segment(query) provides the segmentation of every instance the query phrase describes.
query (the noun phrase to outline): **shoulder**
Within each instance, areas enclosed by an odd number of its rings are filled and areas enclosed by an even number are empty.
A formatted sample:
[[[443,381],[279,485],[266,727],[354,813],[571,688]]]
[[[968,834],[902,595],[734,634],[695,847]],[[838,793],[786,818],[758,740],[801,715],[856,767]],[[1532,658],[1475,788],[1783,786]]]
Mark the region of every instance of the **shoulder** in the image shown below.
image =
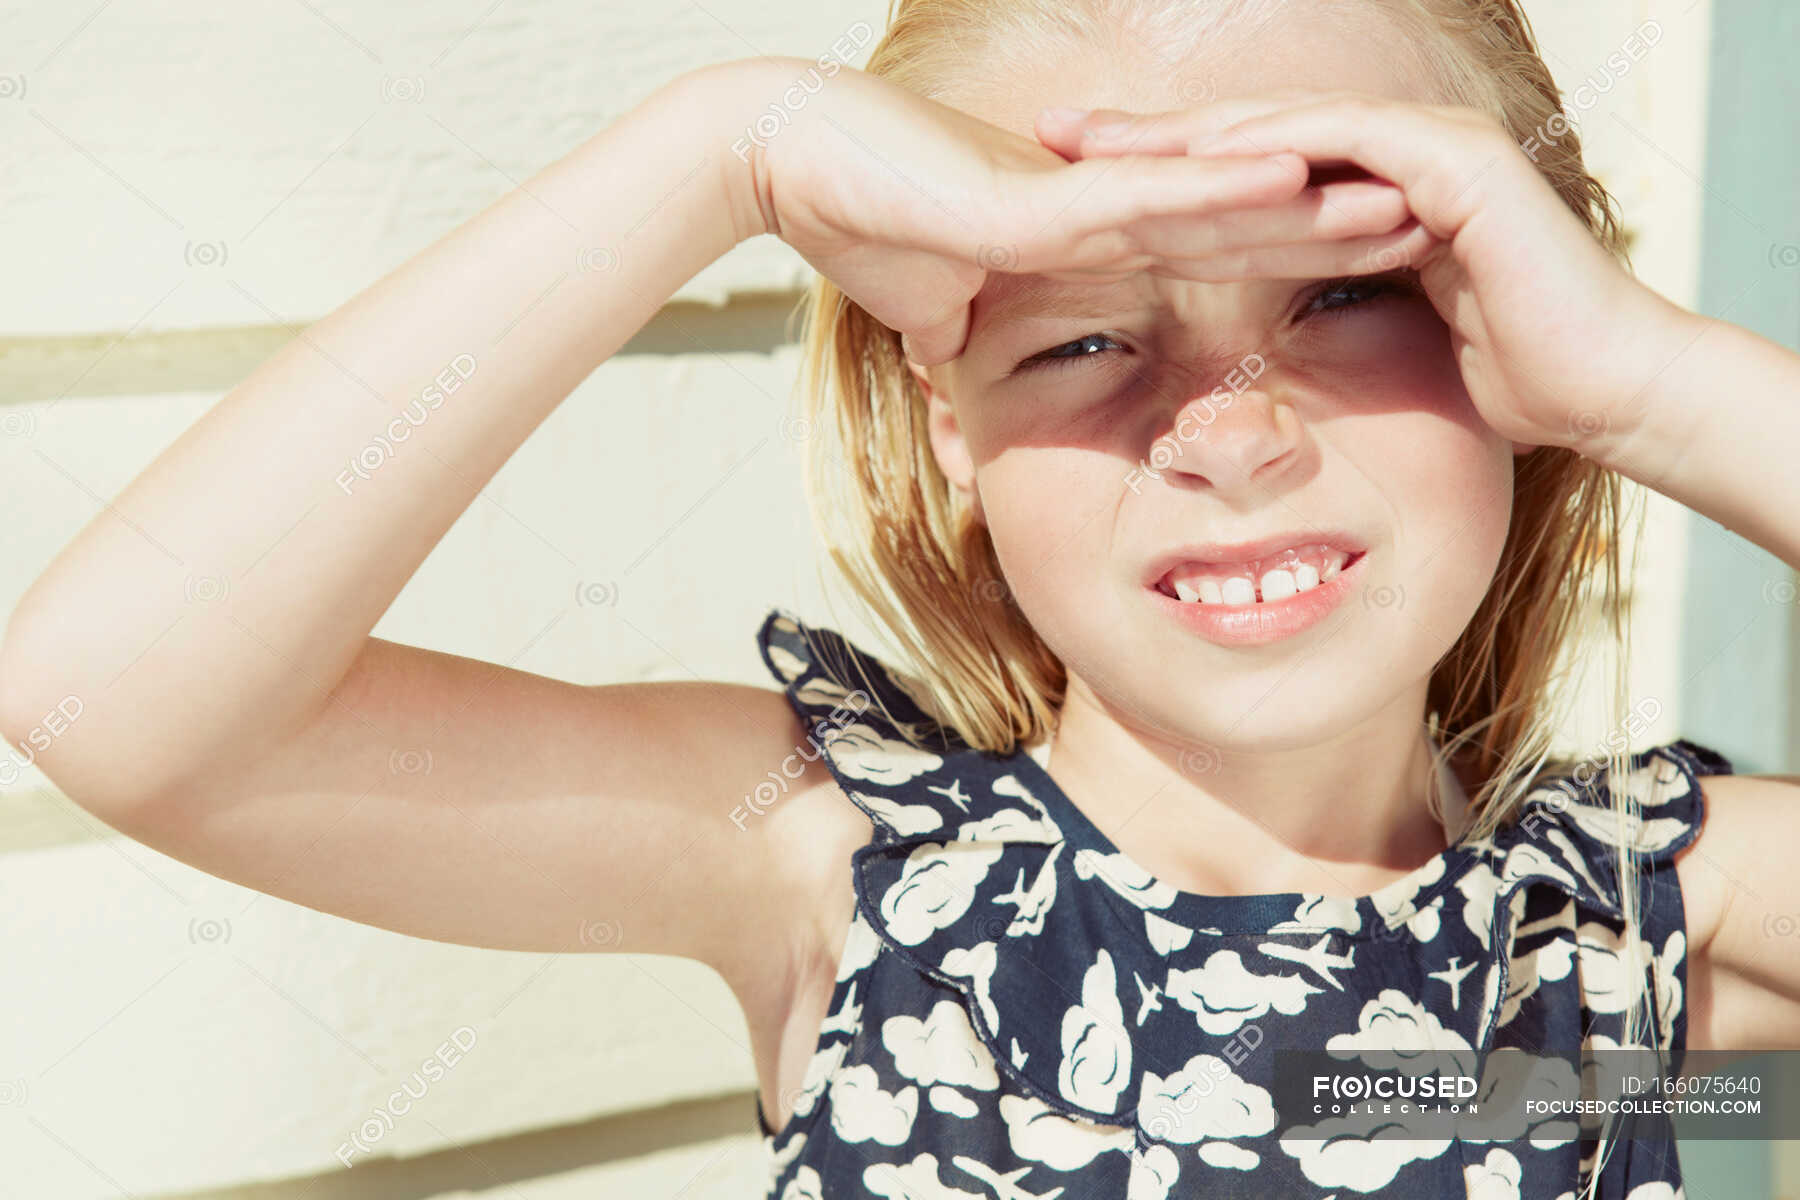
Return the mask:
[[[1690,927],[1689,1045],[1695,1049],[1731,1052],[1800,1048],[1800,900],[1800,871],[1796,871],[1792,849],[1800,839],[1800,776],[1747,775],[1706,779],[1705,788],[1709,816],[1704,840],[1676,862]]]
[[[1719,774],[1701,780],[1706,814],[1704,836],[1675,862],[1689,920],[1691,954],[1706,953],[1724,927],[1728,914],[1756,908],[1756,917],[1775,897],[1800,894],[1788,881],[1795,876],[1795,864],[1788,854],[1770,850],[1794,846],[1800,839],[1800,776]],[[1800,914],[1788,913],[1789,920],[1800,919]]]
[[[790,713],[785,744],[771,749],[763,776],[745,796],[734,820],[761,823],[765,813],[782,813],[774,828],[787,829],[794,854],[805,856],[805,894],[811,899],[812,958],[827,960],[839,947],[852,886],[852,853],[871,842],[890,843],[946,822],[924,819],[927,810],[950,804],[929,793],[924,777],[960,745],[960,738],[928,714],[921,684],[835,630],[807,623],[786,610],[774,609],[757,632],[758,647]]]

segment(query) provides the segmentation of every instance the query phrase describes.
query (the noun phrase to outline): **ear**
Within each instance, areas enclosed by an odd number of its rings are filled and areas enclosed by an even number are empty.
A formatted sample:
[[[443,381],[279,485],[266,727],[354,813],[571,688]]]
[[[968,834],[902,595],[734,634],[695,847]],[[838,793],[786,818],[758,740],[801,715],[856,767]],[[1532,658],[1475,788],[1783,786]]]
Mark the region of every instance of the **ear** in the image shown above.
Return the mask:
[[[951,488],[968,508],[977,524],[985,522],[975,484],[975,469],[973,459],[949,398],[932,380],[928,370],[908,358],[907,365],[926,398],[928,431],[934,457]]]

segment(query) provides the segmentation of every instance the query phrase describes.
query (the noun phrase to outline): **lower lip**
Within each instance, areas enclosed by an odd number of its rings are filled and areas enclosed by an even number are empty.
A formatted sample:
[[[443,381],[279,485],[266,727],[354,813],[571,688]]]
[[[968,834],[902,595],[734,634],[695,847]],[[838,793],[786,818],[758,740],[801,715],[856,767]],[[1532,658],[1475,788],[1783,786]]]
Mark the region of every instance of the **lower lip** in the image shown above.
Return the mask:
[[[1334,575],[1313,588],[1276,601],[1231,605],[1188,602],[1167,596],[1152,586],[1150,595],[1176,619],[1193,632],[1217,644],[1232,646],[1260,645],[1286,638],[1310,628],[1332,612],[1361,580],[1368,555],[1365,551]]]

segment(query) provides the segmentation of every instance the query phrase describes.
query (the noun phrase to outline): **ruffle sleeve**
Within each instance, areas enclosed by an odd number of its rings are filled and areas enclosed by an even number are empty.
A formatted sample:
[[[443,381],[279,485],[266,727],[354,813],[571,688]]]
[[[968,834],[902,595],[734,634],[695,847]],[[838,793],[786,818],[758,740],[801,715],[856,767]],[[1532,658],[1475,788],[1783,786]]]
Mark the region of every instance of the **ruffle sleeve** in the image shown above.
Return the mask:
[[[1513,889],[1504,884],[1526,878],[1553,881],[1579,900],[1608,914],[1622,930],[1625,918],[1617,846],[1622,840],[1637,868],[1636,918],[1641,939],[1647,992],[1653,1004],[1655,1038],[1668,1051],[1677,1070],[1686,1044],[1687,922],[1674,859],[1700,835],[1705,818],[1704,776],[1732,773],[1731,763],[1716,751],[1684,738],[1632,753],[1619,786],[1634,802],[1635,814],[1622,819],[1613,806],[1614,781],[1610,769],[1600,766],[1565,772],[1532,791],[1515,821],[1494,838],[1503,882],[1502,905]],[[1497,907],[1495,921],[1505,919]]]
[[[1137,1067],[1175,1071],[1182,1063],[1133,1063],[1123,998],[1133,987],[1134,948],[1144,936],[1105,907],[1054,904],[1059,891],[1081,887],[1063,831],[1005,758],[975,750],[929,717],[897,674],[838,635],[778,610],[766,620],[760,638],[765,659],[820,748],[834,778],[877,828],[875,838],[853,855],[854,885],[861,914],[890,951],[929,979],[960,992],[972,1028],[1002,1072],[1063,1117],[1110,1124],[1125,1123],[1136,1105]],[[1066,1054],[1063,1042],[1078,1025],[1094,1051]],[[1107,923],[1102,931],[1051,928],[1057,920]],[[1096,963],[1081,951],[1097,942],[1119,948]],[[1091,1013],[1087,1026],[1069,1013]]]

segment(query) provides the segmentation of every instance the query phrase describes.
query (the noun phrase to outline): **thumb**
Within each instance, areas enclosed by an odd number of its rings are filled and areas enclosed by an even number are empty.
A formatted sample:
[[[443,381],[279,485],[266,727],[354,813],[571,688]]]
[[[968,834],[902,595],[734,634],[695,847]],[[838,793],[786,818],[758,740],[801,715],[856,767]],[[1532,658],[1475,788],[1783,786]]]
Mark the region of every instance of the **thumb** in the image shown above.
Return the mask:
[[[1036,122],[1035,131],[1041,143],[1072,161],[1093,150],[1096,145],[1128,144],[1132,141],[1133,123],[1138,114],[1116,108],[1081,109],[1048,107],[1040,110]],[[1124,135],[1115,142],[1113,138],[1096,136],[1094,131],[1117,126]],[[1155,152],[1142,149],[1138,152]]]
[[[959,357],[965,349],[970,322],[970,310],[967,304],[956,305],[943,319],[901,335],[902,351],[908,359],[922,366],[935,366]]]
[[[1134,112],[1116,109],[1044,109],[1037,118],[1037,134],[1044,144],[1068,159],[1124,154],[1151,155],[1183,155],[1242,121],[1291,107],[1310,94],[1290,89],[1261,95],[1209,101],[1192,107],[1155,112]]]

